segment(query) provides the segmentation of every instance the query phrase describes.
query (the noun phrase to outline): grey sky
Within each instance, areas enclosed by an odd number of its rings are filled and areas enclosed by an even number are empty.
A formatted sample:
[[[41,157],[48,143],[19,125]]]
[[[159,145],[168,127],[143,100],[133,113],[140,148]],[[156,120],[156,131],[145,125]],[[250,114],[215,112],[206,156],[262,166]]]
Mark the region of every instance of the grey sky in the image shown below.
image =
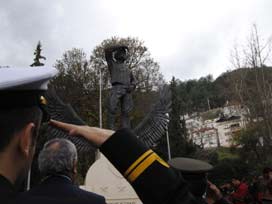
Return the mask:
[[[43,53],[47,58],[46,65],[51,65],[62,56],[63,52],[74,47],[83,48],[89,56],[94,47],[107,38],[114,36],[126,37],[128,36],[137,37],[145,42],[151,53],[153,58],[160,63],[162,72],[168,81],[173,75],[182,80],[201,77],[211,73],[215,77],[230,68],[229,58],[231,49],[235,43],[242,43],[249,35],[252,23],[256,23],[263,38],[266,39],[272,35],[272,0],[132,0],[46,0],[0,0],[0,65],[27,66],[32,63],[33,52],[37,42],[41,39],[43,46]]]

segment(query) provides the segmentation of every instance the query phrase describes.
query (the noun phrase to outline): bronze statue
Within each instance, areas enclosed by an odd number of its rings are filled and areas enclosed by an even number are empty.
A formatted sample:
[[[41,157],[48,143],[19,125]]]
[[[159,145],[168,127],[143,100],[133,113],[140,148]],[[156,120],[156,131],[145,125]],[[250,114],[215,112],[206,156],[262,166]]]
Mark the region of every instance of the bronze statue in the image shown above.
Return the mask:
[[[133,132],[137,135],[138,139],[142,141],[146,146],[150,147],[154,147],[158,142],[162,136],[164,136],[168,126],[169,120],[168,114],[171,109],[171,95],[170,91],[168,87],[164,87],[163,89],[159,91],[159,96],[156,103],[152,107],[150,111],[145,116],[140,123],[133,127]],[[70,104],[65,104],[58,96],[55,91],[51,89],[47,92],[45,96],[47,100],[46,110],[51,117],[51,119],[58,120],[63,122],[75,124],[80,125],[86,125],[86,123],[79,117]],[[65,138],[70,140],[76,145],[78,152],[86,152],[93,153],[95,152],[95,148],[89,141],[82,137],[78,137],[70,136],[68,133],[48,125],[45,136],[48,140],[54,138]]]
[[[128,47],[122,45],[120,46],[113,46],[109,47],[104,50],[107,63],[111,79],[111,83],[112,87],[110,92],[108,104],[108,120],[107,124],[109,129],[115,129],[115,116],[117,113],[119,101],[121,108],[121,128],[130,128],[130,123],[129,114],[133,107],[132,95],[130,94],[135,90],[136,86],[134,77],[131,71],[128,67],[126,63],[128,59],[129,53]]]
[[[126,65],[126,61],[128,58],[128,48],[125,46],[113,46],[105,49],[105,53],[111,78],[112,89],[111,89],[108,106],[109,113],[108,120],[109,128],[114,129],[119,129],[114,127],[115,123],[115,115],[117,112],[119,101],[121,104],[122,127],[130,127],[129,113],[133,108],[131,92],[135,89],[135,81],[133,75]],[[168,126],[169,120],[168,114],[171,109],[171,93],[168,86],[166,86],[159,90],[159,96],[156,103],[152,107],[149,113],[147,113],[140,123],[133,127],[133,131],[137,135],[138,139],[145,143],[149,147],[154,147],[158,142],[162,136],[164,136]],[[48,103],[46,109],[51,117],[53,119],[68,123],[80,125],[87,125],[77,114],[69,104],[65,104],[57,95],[54,90],[47,91],[46,98]],[[48,125],[46,137],[47,139],[58,138],[65,138],[71,140],[76,146],[79,152],[94,152],[94,147],[84,138],[71,136],[66,132],[62,131]]]

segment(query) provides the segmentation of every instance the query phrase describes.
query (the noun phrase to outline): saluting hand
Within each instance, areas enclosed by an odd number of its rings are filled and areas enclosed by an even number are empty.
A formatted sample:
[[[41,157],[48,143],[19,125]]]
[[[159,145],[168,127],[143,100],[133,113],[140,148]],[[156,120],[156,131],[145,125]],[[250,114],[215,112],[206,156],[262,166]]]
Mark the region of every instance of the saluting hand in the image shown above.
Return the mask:
[[[50,120],[49,124],[64,131],[69,132],[67,133],[71,136],[81,136],[85,138],[95,145],[96,147],[100,147],[108,138],[110,138],[114,131],[106,129],[101,129],[101,128],[86,126],[88,125],[83,126],[70,124],[54,120]]]
[[[219,200],[223,197],[221,192],[219,188],[211,182],[209,181],[207,181],[208,185],[209,188],[211,193],[212,193],[215,200]]]

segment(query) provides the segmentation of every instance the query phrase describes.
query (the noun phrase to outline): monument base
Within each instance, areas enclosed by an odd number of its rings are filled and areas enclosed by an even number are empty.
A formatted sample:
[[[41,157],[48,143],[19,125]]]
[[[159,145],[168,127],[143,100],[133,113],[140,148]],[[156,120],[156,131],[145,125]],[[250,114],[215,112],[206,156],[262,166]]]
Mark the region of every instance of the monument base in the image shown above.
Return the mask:
[[[126,180],[117,170],[106,158],[103,154],[99,153],[100,157],[90,168],[87,173],[85,180],[85,186],[82,186],[83,189],[102,195],[106,198],[106,202],[109,204],[142,204],[141,200],[138,197],[136,193],[130,184]]]

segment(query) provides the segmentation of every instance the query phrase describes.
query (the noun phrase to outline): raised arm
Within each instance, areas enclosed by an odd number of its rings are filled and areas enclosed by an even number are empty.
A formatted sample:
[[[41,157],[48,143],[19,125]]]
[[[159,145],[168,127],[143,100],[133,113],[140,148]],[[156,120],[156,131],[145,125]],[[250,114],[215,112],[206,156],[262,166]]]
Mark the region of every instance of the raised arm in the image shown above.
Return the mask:
[[[105,58],[108,64],[113,60],[112,57],[112,52],[114,51],[114,47],[110,46],[112,47],[107,47],[104,49],[105,57]]]
[[[113,52],[118,50],[119,49],[128,49],[128,47],[123,45],[117,45],[113,46],[110,46],[105,48],[104,50],[105,56],[107,63],[112,62],[113,58],[112,60],[112,54]]]
[[[92,127],[84,125],[75,125],[61,122],[54,120],[50,120],[50,125],[51,125],[64,131],[68,132],[69,135],[74,136],[81,136],[85,138],[91,142],[94,146],[99,148],[113,133],[114,135],[114,131],[105,129],[98,128],[96,127]]]
[[[187,185],[179,173],[175,171],[153,151],[147,147],[137,139],[134,133],[127,129],[118,130],[116,132],[108,130],[85,126],[80,126],[63,123],[55,121],[51,121],[51,125],[62,129],[66,131],[71,135],[75,135],[82,136],[91,141],[95,145],[100,148],[101,151],[109,160],[124,176],[131,184],[144,204],[150,204],[192,204],[197,202],[188,190]]]

